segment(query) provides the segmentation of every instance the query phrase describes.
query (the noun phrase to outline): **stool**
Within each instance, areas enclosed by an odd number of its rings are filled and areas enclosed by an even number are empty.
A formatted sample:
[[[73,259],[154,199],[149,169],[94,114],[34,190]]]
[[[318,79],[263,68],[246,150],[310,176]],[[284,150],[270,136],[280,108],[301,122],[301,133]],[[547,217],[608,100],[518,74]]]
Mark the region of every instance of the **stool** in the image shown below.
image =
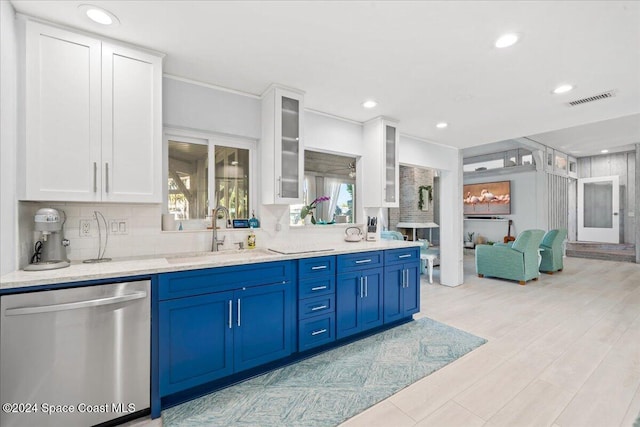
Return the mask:
[[[426,261],[426,266],[428,271],[429,277],[429,283],[431,284],[433,283],[432,278],[434,260],[438,258],[438,255],[434,253],[421,253],[420,255],[420,259]]]

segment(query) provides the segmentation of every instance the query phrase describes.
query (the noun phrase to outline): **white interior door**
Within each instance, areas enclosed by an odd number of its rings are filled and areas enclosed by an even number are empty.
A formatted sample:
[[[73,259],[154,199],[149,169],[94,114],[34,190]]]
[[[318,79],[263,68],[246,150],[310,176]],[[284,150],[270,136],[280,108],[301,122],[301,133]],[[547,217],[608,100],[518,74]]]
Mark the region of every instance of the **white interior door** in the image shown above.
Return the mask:
[[[578,180],[578,240],[611,243],[619,243],[619,176],[609,176],[608,177],[586,178]]]

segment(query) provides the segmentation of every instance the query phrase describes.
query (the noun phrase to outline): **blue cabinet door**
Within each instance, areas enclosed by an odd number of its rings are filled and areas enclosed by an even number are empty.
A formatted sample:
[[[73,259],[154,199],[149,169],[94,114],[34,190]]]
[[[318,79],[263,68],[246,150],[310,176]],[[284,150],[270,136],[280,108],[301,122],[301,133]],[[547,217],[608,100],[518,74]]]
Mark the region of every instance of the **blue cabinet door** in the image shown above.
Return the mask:
[[[383,324],[383,299],[382,282],[383,268],[378,268],[339,274],[336,283],[336,337],[340,339]]]
[[[360,300],[360,313],[361,332],[379,326],[383,324],[383,267],[363,271],[362,274],[364,281],[364,287],[363,296]]]
[[[163,396],[183,390],[229,375],[233,373],[233,335],[230,322],[230,304],[233,298],[233,291],[211,294],[159,302],[159,339],[160,395]]]
[[[384,280],[384,323],[390,323],[408,317],[418,312],[420,308],[419,293],[420,282],[419,278],[420,270],[420,266],[418,262],[411,262],[402,264],[395,264],[385,267]]]
[[[395,265],[387,266],[384,270],[384,296],[383,300],[384,312],[384,323],[390,323],[402,319],[403,315],[403,303],[405,298],[403,284],[404,267],[401,263]]]
[[[408,317],[420,311],[420,265],[418,261],[414,263],[409,263],[404,265],[405,270],[407,271],[406,275],[407,279],[406,286],[403,293],[403,317]]]
[[[288,356],[293,352],[296,337],[295,324],[295,295],[291,282],[286,283],[260,286],[234,291],[234,298],[234,352],[234,363],[235,371],[241,371]]]
[[[362,288],[361,273],[357,271],[348,273],[338,274],[336,282],[336,338],[340,339],[356,333],[360,331],[360,327],[358,311]]]

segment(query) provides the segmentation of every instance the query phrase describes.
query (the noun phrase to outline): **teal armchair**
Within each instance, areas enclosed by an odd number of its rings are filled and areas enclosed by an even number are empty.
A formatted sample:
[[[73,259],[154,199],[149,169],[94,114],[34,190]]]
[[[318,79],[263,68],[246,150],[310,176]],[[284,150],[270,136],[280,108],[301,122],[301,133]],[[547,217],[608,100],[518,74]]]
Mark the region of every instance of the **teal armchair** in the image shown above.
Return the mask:
[[[404,240],[404,237],[400,232],[396,231],[382,230],[381,233],[381,239],[392,240]]]
[[[551,274],[556,271],[563,271],[563,250],[562,245],[567,236],[567,229],[554,229],[547,232],[544,236],[540,245],[542,260],[539,267],[540,272]]]
[[[518,281],[520,285],[525,285],[526,281],[533,280],[537,280],[539,274],[538,267],[539,259],[538,250],[544,234],[543,230],[525,230],[519,234],[515,241],[510,245],[477,245],[475,254],[476,260],[476,271],[479,277],[494,277]]]

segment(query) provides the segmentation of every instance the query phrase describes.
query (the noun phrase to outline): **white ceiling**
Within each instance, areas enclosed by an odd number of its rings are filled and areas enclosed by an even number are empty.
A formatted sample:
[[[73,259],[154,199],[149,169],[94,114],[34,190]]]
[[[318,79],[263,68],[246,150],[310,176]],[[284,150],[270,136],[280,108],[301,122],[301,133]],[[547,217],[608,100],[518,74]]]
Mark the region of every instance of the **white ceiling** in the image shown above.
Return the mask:
[[[491,1],[478,2],[464,1],[357,1],[279,1],[31,1],[11,1],[18,12],[115,38],[166,53],[165,73],[259,95],[273,82],[304,90],[306,107],[363,122],[380,114],[398,119],[402,133],[461,148],[525,136],[545,134],[546,144],[571,152],[587,148],[580,140],[564,141],[564,134],[552,131],[628,116],[640,118],[640,1],[535,1],[523,2]],[[121,25],[112,29],[98,28],[81,16],[76,7],[85,2],[104,7],[119,17]],[[508,30],[522,33],[522,41],[511,48],[498,50],[492,46],[497,37]],[[575,107],[567,107],[566,102],[614,89],[616,97]],[[558,84],[568,82],[577,87],[566,95],[551,95],[551,90]],[[628,137],[596,140],[598,147],[628,142]],[[369,97],[377,100],[380,106],[368,111],[359,104]],[[595,124],[586,132],[571,133],[566,137],[592,136]],[[448,121],[448,129],[435,129],[436,122]]]

